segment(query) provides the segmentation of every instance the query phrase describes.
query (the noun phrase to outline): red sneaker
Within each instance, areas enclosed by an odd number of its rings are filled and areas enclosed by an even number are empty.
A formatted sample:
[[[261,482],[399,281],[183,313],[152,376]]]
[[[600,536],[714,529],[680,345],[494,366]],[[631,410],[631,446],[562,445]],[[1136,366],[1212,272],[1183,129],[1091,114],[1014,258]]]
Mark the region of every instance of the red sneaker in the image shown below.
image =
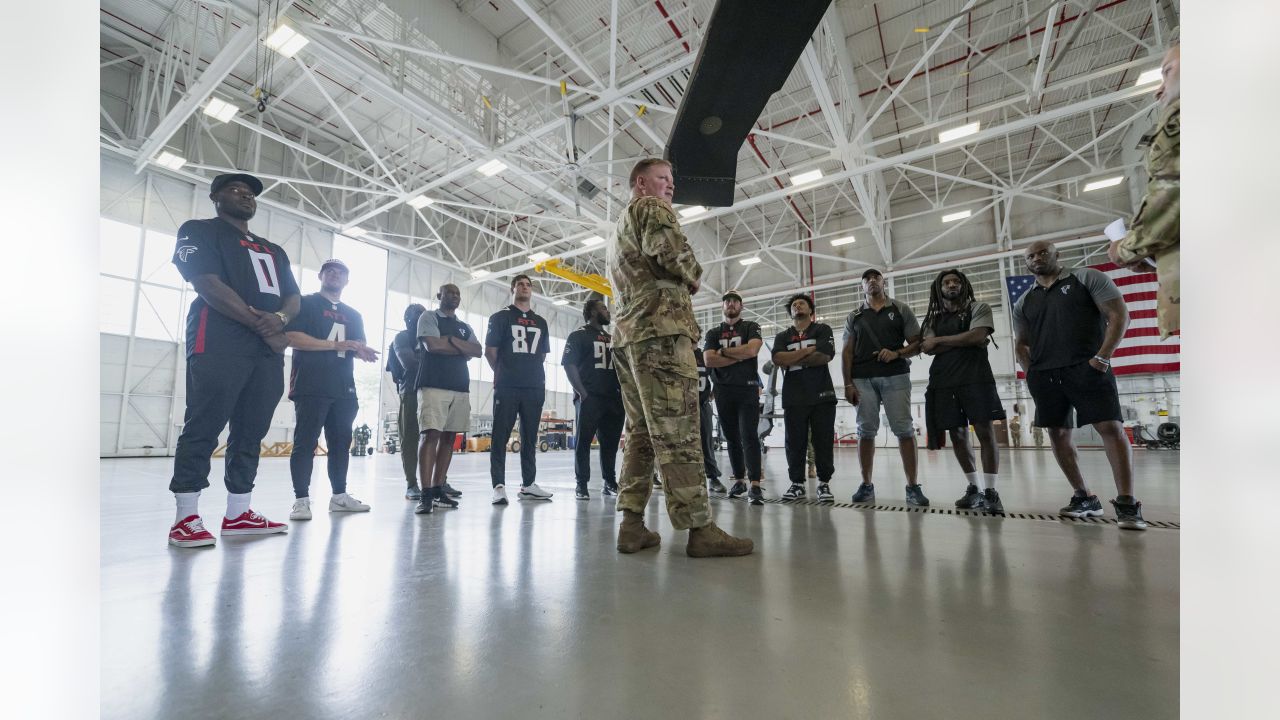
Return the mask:
[[[223,519],[221,533],[223,535],[253,535],[282,533],[287,532],[288,528],[287,524],[270,521],[263,516],[250,509],[235,519]]]
[[[216,541],[213,535],[205,529],[201,518],[197,515],[191,515],[180,521],[170,528],[168,543],[178,547],[197,547],[214,545]]]

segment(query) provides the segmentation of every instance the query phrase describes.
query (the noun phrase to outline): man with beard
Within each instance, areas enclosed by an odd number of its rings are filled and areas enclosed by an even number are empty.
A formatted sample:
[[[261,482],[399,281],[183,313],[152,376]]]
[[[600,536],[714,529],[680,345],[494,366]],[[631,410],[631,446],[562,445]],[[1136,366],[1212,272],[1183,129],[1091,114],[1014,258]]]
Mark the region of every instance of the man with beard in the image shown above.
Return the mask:
[[[416,379],[419,366],[419,359],[415,350],[417,344],[416,331],[418,320],[426,308],[420,304],[414,303],[406,307],[404,314],[405,329],[396,334],[388,350],[387,371],[391,373],[399,398],[399,408],[397,424],[401,447],[401,458],[407,486],[404,499],[419,500],[421,496],[417,476],[417,457],[416,446],[420,435],[417,420]]]
[[[773,363],[784,369],[782,397],[784,412],[785,446],[791,486],[782,497],[787,500],[800,500],[806,497],[806,454],[812,440],[818,479],[816,491],[819,502],[835,502],[829,485],[834,473],[833,459],[835,418],[837,401],[828,366],[835,355],[834,338],[831,328],[823,323],[814,322],[815,308],[812,297],[798,293],[788,302],[788,311],[793,320],[793,325],[776,336],[772,355]]]
[[[923,332],[922,353],[933,356],[926,394],[926,422],[930,449],[941,448],[941,431],[949,432],[955,455],[967,480],[965,495],[954,504],[960,509],[982,509],[991,514],[1003,514],[1003,505],[995,488],[1000,460],[992,422],[1006,417],[997,389],[986,348],[994,328],[991,309],[986,303],[976,302],[972,286],[965,275],[957,269],[943,270],[931,285],[928,309],[922,327]],[[981,444],[982,486],[979,490],[977,468],[967,429],[971,424]]]
[[[169,533],[169,543],[180,548],[214,545],[214,536],[205,529],[197,509],[200,491],[207,486],[212,456],[222,429],[230,425],[225,461],[225,482],[229,496],[221,530],[223,536],[283,533],[289,526],[271,521],[249,508],[259,460],[260,445],[283,392],[283,352],[288,342],[283,329],[298,312],[301,298],[287,255],[281,247],[249,231],[248,222],[256,214],[256,199],[264,187],[259,179],[241,172],[214,177],[209,195],[218,214],[212,219],[186,221],[179,229],[172,262],[197,293],[188,314],[186,333],[186,408],[183,428],[178,440],[170,486],[177,504],[176,520]]]
[[[723,323],[707,331],[704,342],[704,361],[714,381],[715,402],[727,443],[733,479],[728,498],[735,499],[746,493],[752,505],[763,505],[761,440],[758,431],[760,420],[760,384],[756,357],[764,343],[758,323],[742,319],[743,299],[738,291],[732,290],[722,296]],[[750,479],[750,490],[743,479]]]
[[[1048,241],[1036,241],[1025,250],[1026,263],[1037,283],[1020,297],[1012,310],[1016,334],[1015,352],[1036,405],[1034,425],[1048,429],[1053,454],[1075,493],[1060,513],[1070,517],[1095,517],[1104,515],[1098,498],[1090,493],[1078,465],[1077,453],[1072,440],[1072,428],[1090,424],[1102,438],[1118,494],[1113,503],[1121,529],[1145,530],[1147,526],[1141,514],[1141,504],[1133,495],[1131,446],[1124,431],[1116,381],[1110,361],[1128,325],[1128,312],[1122,293],[1108,276],[1092,268],[1069,270],[1060,265],[1057,248]]]
[[[617,495],[616,456],[625,417],[620,388],[614,368],[610,334],[604,329],[611,319],[610,312],[602,296],[591,296],[584,305],[583,314],[586,324],[568,336],[561,363],[574,390],[577,419],[575,427],[575,457],[576,499],[589,499],[588,483],[590,476],[590,447],[594,438],[599,437],[599,453],[603,484],[602,495],[609,496]]]

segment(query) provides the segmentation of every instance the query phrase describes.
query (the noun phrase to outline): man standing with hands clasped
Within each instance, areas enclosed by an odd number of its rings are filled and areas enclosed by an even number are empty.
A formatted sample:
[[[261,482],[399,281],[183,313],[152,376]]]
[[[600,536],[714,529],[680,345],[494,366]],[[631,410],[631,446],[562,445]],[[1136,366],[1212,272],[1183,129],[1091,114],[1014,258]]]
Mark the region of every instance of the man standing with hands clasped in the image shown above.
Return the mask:
[[[616,457],[625,418],[620,389],[614,368],[610,334],[603,328],[610,323],[611,315],[603,297],[593,295],[584,305],[583,313],[586,324],[569,335],[566,341],[561,363],[574,390],[577,415],[575,431],[575,459],[576,499],[589,499],[588,483],[590,476],[590,449],[593,439],[598,438],[600,463],[603,481],[603,496],[616,496],[618,489],[616,477]]]

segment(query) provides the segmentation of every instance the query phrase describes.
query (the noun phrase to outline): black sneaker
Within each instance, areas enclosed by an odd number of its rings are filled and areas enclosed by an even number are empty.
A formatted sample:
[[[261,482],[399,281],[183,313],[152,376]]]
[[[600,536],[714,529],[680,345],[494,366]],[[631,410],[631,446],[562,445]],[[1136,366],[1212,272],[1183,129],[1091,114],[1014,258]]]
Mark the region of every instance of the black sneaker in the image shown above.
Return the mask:
[[[996,515],[994,514],[1004,515],[1004,509],[998,492],[993,488],[988,488],[983,491],[983,504],[986,513]]]
[[[709,483],[709,491],[720,494],[724,494],[728,491],[723,484],[717,479],[712,479]]]
[[[432,498],[429,495],[420,499],[414,510],[414,514],[429,514],[433,513],[434,505]]]
[[[923,494],[921,485],[910,485],[906,486],[906,500],[908,505],[923,507],[928,507],[930,503],[928,499]]]
[[[575,492],[575,498],[579,500],[589,500],[590,496],[586,485],[581,483],[576,485]]]
[[[454,488],[447,482],[445,482],[442,487],[444,493],[450,497],[457,498],[462,496],[462,492]]]
[[[435,497],[434,500],[436,507],[451,509],[458,509],[459,503],[445,492],[442,487],[433,488]]]
[[[834,496],[830,488],[828,483],[818,483],[817,488],[817,495],[819,502],[828,503],[834,503]]]
[[[1095,517],[1099,517],[1103,516],[1104,512],[1100,502],[1096,496],[1092,495],[1085,497],[1078,495],[1073,495],[1068,505],[1059,511],[1061,515],[1074,518]]]
[[[1144,530],[1148,527],[1141,513],[1141,503],[1135,499],[1131,502],[1122,502],[1120,498],[1111,501],[1116,513],[1119,527],[1123,529],[1136,530]]]
[[[728,493],[728,497],[735,500],[747,492],[747,486],[745,482],[741,480],[737,480],[736,479]]]
[[[757,485],[752,485],[748,493],[748,498],[751,505],[756,506],[762,506],[764,502],[763,494],[761,486]]]
[[[616,482],[606,481],[602,491],[602,495],[607,496],[616,496],[618,493],[618,486]]]
[[[959,509],[979,509],[983,507],[984,503],[984,496],[977,486],[973,484],[969,484],[966,489],[964,496],[955,502],[955,507]]]
[[[852,503],[859,504],[875,503],[875,491],[873,483],[861,483],[852,497]]]
[[[783,495],[782,498],[785,500],[798,500],[806,498],[806,489],[804,485],[793,483]]]
[[[405,499],[410,500],[420,500],[422,496],[421,491],[416,484],[412,486],[408,486],[405,492]]]

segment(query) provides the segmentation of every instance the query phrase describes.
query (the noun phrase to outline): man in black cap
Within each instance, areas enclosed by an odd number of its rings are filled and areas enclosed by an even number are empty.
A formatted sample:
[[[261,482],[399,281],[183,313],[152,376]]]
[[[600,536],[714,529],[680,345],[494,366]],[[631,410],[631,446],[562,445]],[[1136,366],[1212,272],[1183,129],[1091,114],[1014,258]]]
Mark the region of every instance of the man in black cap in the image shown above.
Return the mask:
[[[342,291],[349,282],[349,268],[339,259],[330,259],[323,263],[318,274],[321,284],[320,291],[302,298],[300,311],[285,329],[289,344],[294,349],[288,396],[294,402],[296,419],[293,448],[290,457],[290,469],[296,498],[290,516],[291,521],[312,519],[309,491],[315,451],[322,429],[327,443],[327,468],[333,494],[328,506],[329,512],[367,512],[371,507],[345,492],[354,422],[358,409],[353,370],[354,356],[366,362],[375,362],[378,353],[366,345],[362,317],[355,309],[341,302]]]
[[[757,433],[760,413],[760,384],[756,357],[764,344],[758,323],[740,318],[743,306],[742,296],[734,289],[722,295],[724,322],[709,330],[705,335],[703,359],[713,378],[715,401],[722,428],[726,437],[734,482],[728,494],[732,500],[746,493],[752,505],[763,505],[760,438]],[[749,492],[744,477],[752,482]]]
[[[281,247],[249,232],[248,222],[256,214],[256,198],[263,190],[262,182],[249,174],[221,174],[212,180],[210,196],[216,211],[216,218],[186,221],[179,229],[172,261],[197,294],[186,319],[186,408],[183,428],[178,441],[170,486],[177,503],[176,520],[169,533],[169,543],[182,548],[214,545],[215,539],[204,527],[198,512],[198,493],[207,486],[212,456],[222,430],[230,424],[225,460],[225,481],[228,492],[227,509],[222,522],[222,536],[285,533],[288,525],[270,521],[249,507],[259,459],[260,445],[283,391],[283,352],[288,342],[283,330],[300,308],[300,295],[287,255]]]

